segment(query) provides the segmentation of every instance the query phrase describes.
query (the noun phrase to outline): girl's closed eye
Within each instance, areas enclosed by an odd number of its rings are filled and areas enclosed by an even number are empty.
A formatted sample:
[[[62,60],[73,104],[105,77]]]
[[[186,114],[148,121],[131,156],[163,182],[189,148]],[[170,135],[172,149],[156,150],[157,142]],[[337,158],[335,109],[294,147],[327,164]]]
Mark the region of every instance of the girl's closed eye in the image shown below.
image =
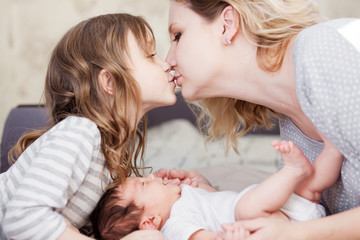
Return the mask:
[[[176,34],[175,35],[175,36],[173,40],[174,41],[179,41],[182,34],[180,32]]]

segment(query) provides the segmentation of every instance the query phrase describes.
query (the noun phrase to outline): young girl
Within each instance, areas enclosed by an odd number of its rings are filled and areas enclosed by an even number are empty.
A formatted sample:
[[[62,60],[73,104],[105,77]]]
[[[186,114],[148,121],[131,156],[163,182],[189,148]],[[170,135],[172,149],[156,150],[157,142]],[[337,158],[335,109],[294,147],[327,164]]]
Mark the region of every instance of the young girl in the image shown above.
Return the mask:
[[[107,186],[120,183],[132,173],[140,175],[136,159],[143,153],[146,124],[140,131],[137,124],[146,120],[146,112],[155,107],[174,104],[176,100],[173,79],[169,72],[170,66],[156,55],[154,35],[149,25],[144,19],[126,14],[109,14],[88,19],[70,29],[55,47],[48,67],[45,84],[45,98],[50,117],[50,126],[44,130],[32,132],[22,137],[11,153],[19,157],[9,170],[0,176],[1,206],[0,219],[3,239],[29,239],[88,239],[85,235],[80,234],[77,229],[84,230],[88,223],[88,218]],[[134,240],[147,237],[153,239],[163,239],[159,232],[155,231],[132,235]]]

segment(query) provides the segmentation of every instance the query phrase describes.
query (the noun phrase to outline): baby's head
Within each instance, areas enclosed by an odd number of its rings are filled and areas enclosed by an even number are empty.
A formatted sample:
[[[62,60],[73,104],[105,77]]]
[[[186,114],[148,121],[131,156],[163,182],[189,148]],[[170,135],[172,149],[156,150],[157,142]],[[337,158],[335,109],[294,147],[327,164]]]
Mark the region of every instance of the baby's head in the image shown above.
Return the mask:
[[[180,187],[153,175],[149,174],[146,178],[127,178],[124,184],[110,189],[103,195],[91,216],[91,220],[93,224],[95,233],[95,237],[107,240],[117,239],[121,238],[134,231],[148,229],[156,229],[160,230],[169,217],[172,206],[180,196],[181,192]]]

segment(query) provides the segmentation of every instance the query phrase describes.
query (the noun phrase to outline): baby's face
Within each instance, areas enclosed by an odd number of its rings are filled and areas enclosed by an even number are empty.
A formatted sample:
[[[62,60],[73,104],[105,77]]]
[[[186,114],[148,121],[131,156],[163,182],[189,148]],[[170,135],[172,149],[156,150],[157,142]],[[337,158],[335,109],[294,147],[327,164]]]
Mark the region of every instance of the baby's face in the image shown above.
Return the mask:
[[[136,205],[145,207],[145,211],[151,211],[155,213],[159,213],[163,212],[164,214],[171,209],[173,203],[180,197],[181,191],[180,187],[158,177],[156,177],[152,174],[150,174],[146,177],[142,178],[128,178],[122,188],[125,198],[130,199],[134,201]]]

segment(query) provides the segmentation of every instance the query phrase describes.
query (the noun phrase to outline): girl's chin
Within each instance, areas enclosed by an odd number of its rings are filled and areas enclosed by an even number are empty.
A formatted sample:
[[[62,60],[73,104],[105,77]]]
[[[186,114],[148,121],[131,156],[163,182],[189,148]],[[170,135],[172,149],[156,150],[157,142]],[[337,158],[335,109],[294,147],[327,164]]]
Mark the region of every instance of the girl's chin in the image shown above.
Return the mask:
[[[177,100],[176,95],[174,95],[172,99],[169,99],[169,101],[167,105],[167,106],[174,105],[175,104]]]
[[[164,100],[156,106],[152,107],[154,108],[166,106],[170,106],[175,104],[177,100],[177,98],[175,94],[171,95],[169,95],[166,99],[162,99]]]

